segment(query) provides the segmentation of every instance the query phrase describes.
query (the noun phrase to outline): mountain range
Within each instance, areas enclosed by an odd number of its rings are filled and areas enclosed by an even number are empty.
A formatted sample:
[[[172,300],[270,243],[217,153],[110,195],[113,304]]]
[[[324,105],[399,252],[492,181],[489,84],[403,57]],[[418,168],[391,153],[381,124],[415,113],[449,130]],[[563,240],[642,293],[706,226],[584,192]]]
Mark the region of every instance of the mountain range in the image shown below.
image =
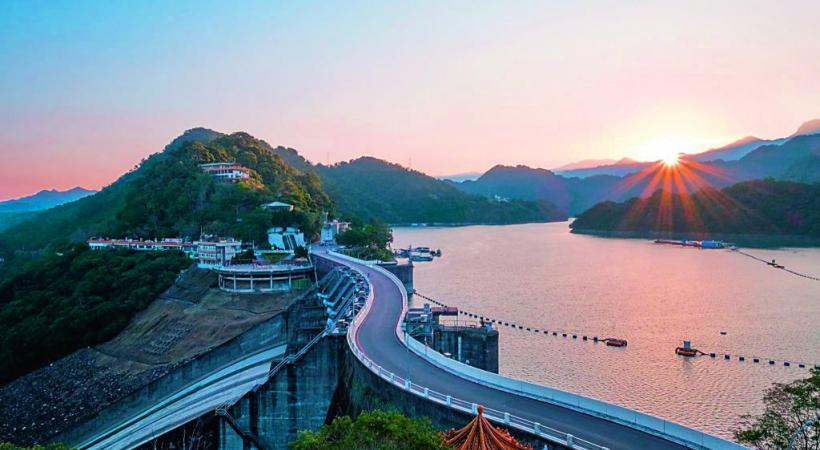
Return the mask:
[[[662,188],[674,193],[695,191],[705,187],[722,188],[742,181],[770,177],[784,180],[810,183],[820,181],[820,134],[814,133],[815,128],[804,124],[800,132],[789,137],[765,141],[749,138],[698,155],[683,155],[674,169],[661,162],[645,163],[630,161],[615,165],[584,169],[576,169],[559,173],[548,170],[523,166],[495,166],[476,180],[451,184],[464,191],[493,198],[498,197],[549,201],[570,215],[577,215],[601,201],[622,201],[634,197],[645,197]]]
[[[0,202],[0,231],[10,227],[31,217],[37,212],[75,201],[97,192],[79,187],[76,187],[65,191],[51,190],[44,190],[32,195],[20,198]]]
[[[0,213],[5,212],[26,212],[37,211],[51,208],[66,203],[74,201],[95,193],[97,191],[85,189],[81,187],[77,187],[64,191],[54,190],[43,190],[32,195],[15,199],[0,202]]]
[[[804,122],[791,136],[775,139],[762,139],[752,136],[745,137],[724,146],[697,153],[682,155],[688,160],[700,162],[705,162],[721,160],[728,161],[738,160],[756,149],[765,145],[781,145],[791,138],[799,136],[820,133],[820,118]],[[651,166],[653,162],[640,162],[626,158],[617,161],[611,160],[585,160],[570,164],[554,169],[553,172],[568,177],[578,177],[583,178],[596,175],[609,175],[624,176]]]
[[[0,256],[8,257],[22,253],[32,253],[59,241],[81,241],[93,236],[149,238],[174,237],[197,237],[201,232],[234,237],[248,241],[266,242],[266,229],[271,226],[271,214],[260,208],[263,203],[282,201],[294,205],[299,213],[298,220],[303,229],[316,230],[323,212],[349,219],[379,219],[392,223],[499,224],[565,220],[566,212],[544,200],[500,200],[467,193],[444,181],[375,158],[365,157],[333,165],[314,165],[292,148],[274,147],[246,133],[225,134],[202,128],[187,131],[167,145],[164,150],[149,157],[139,166],[96,194],[40,212],[0,232]],[[199,164],[210,162],[235,162],[247,168],[250,178],[237,183],[219,183],[200,169]]]

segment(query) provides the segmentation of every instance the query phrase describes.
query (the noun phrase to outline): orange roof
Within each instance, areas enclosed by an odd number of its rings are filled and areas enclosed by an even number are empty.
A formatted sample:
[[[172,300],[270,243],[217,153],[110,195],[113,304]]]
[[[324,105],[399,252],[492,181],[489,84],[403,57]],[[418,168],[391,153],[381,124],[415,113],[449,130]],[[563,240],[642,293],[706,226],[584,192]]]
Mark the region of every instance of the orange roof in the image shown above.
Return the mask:
[[[469,423],[464,427],[458,430],[452,429],[446,433],[443,437],[444,442],[458,450],[532,450],[532,446],[528,444],[522,444],[512,437],[507,430],[493,426],[483,415],[484,406],[478,406],[478,415]]]

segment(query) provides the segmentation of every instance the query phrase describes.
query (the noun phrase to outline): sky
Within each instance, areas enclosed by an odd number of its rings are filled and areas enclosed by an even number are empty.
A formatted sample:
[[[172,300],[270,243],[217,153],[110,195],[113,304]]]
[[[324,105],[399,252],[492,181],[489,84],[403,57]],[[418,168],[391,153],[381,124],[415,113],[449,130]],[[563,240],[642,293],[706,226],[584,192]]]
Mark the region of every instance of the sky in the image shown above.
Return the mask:
[[[390,2],[56,1],[3,0],[0,11],[0,199],[14,198],[48,188],[103,187],[191,127],[203,126],[224,132],[245,131],[274,145],[294,147],[313,162],[334,162],[368,155],[390,160],[435,176],[485,170],[499,163],[551,168],[582,159],[629,157],[652,161],[672,153],[705,150],[751,134],[765,139],[790,135],[802,122],[820,116],[820,36],[817,31],[820,1],[713,1],[439,2]]]

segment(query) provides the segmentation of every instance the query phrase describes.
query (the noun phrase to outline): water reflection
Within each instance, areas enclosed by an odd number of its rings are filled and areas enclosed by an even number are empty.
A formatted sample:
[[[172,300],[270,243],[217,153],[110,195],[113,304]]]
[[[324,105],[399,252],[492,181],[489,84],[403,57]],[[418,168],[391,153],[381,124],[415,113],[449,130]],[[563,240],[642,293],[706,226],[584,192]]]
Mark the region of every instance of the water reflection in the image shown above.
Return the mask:
[[[641,240],[606,239],[570,234],[565,223],[480,227],[395,229],[395,246],[422,245],[443,249],[444,256],[432,263],[416,264],[415,287],[422,293],[474,312],[538,328],[572,330],[582,334],[628,338],[629,347],[618,349],[577,339],[548,336],[501,327],[500,364],[502,373],[594,397],[657,415],[725,437],[729,436],[739,414],[760,411],[762,393],[774,381],[784,382],[807,375],[807,370],[759,364],[701,357],[688,360],[673,353],[685,338],[702,351],[820,363],[820,282],[793,276],[727,250],[702,250],[657,245]],[[775,259],[800,272],[820,275],[820,249],[787,249],[783,250],[750,250],[764,259]]]

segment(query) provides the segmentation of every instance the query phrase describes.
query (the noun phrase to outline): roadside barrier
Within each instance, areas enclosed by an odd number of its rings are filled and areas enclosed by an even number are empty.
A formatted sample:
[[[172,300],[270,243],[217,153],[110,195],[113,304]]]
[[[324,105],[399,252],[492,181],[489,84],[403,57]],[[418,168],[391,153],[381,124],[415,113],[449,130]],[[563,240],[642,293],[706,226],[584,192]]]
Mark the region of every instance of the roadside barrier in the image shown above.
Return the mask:
[[[348,345],[360,362],[368,369],[381,378],[397,387],[415,395],[467,414],[477,414],[478,404],[460,399],[452,395],[435,391],[415,383],[383,368],[373,361],[359,348],[355,338],[360,324],[367,315],[373,303],[374,296],[371,288],[365,306],[353,318],[348,329],[347,338]],[[485,407],[484,416],[488,419],[501,425],[527,432],[554,443],[576,450],[608,450],[608,448],[577,437],[506,412]],[[390,273],[373,262],[364,261],[334,252],[328,252],[333,256],[367,266],[390,275],[391,280],[399,283],[398,288],[405,289]],[[400,322],[397,326],[397,334],[400,340],[407,345],[401,332],[400,333]],[[407,309],[407,301],[404,297],[403,314]]]

